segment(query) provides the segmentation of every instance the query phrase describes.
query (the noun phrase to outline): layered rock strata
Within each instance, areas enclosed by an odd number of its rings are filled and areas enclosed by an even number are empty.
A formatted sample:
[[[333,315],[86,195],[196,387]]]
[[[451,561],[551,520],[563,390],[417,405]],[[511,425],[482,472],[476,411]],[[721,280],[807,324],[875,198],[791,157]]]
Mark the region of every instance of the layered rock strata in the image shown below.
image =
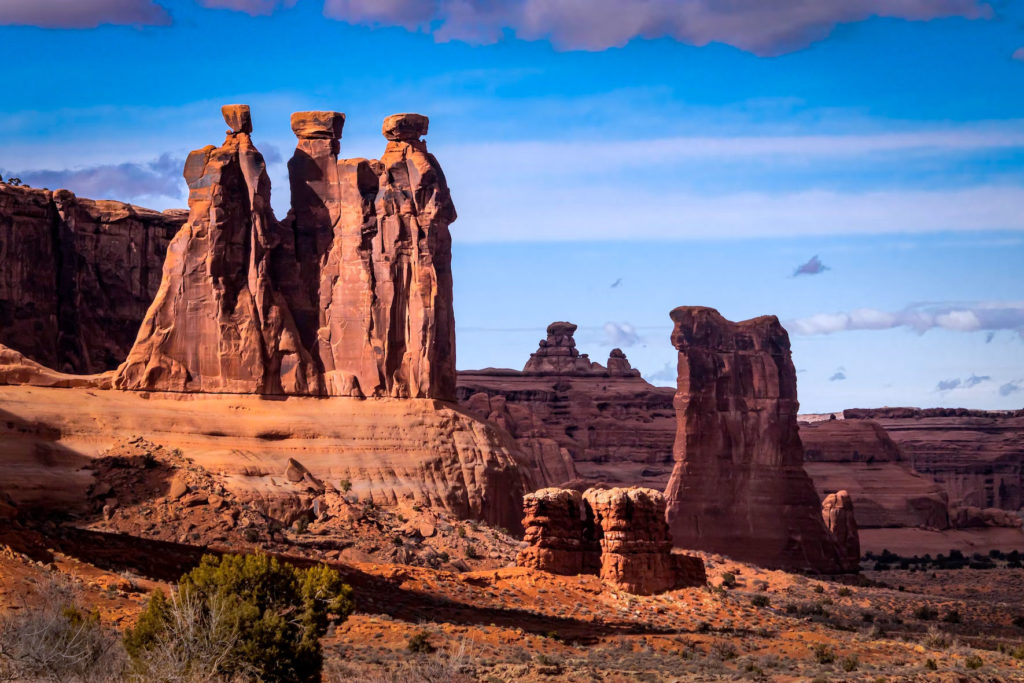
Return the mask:
[[[672,553],[672,542],[665,519],[665,502],[661,493],[651,489],[632,487],[609,489],[589,489],[582,494],[572,489],[547,488],[527,495],[524,499],[524,521],[526,546],[517,557],[517,565],[559,574],[597,574],[612,587],[632,593],[648,595],[689,586],[703,585],[707,580],[701,558]]]
[[[190,218],[169,247],[162,284],[116,381],[117,388],[136,390],[455,399],[450,223],[457,217],[440,166],[420,138],[427,130],[427,117],[407,113],[387,118],[382,131],[389,142],[381,160],[337,160],[344,116],[336,112],[299,112],[291,120],[299,143],[289,165],[293,209],[281,223],[270,212],[270,187],[262,157],[252,144],[250,113],[243,104],[222,109],[230,130],[222,147],[207,147],[190,154],[184,173],[190,189]]]
[[[822,521],[820,503],[812,482],[803,468],[803,450],[797,426],[796,372],[792,362],[788,334],[773,315],[736,323],[727,320],[712,308],[682,306],[671,311],[674,328],[671,339],[678,352],[678,389],[675,395],[677,430],[674,448],[675,466],[666,490],[672,539],[677,546],[724,554],[767,567],[833,573],[845,570],[841,551]]]
[[[840,546],[845,570],[850,571],[855,571],[859,570],[860,550],[860,544],[857,524],[852,499],[847,491],[841,490],[829,495],[822,501],[822,516],[826,526]]]
[[[589,507],[584,504],[581,494],[573,490],[553,488],[547,488],[527,494],[523,499],[523,526],[525,530],[524,540],[530,545],[519,552],[516,565],[562,575],[597,574],[601,566],[600,549],[595,533],[594,520]]]
[[[169,241],[185,222],[186,212],[175,210],[157,212],[120,202],[80,198],[66,190],[52,191],[0,183],[0,343],[60,372],[81,374],[98,373],[115,368],[127,355],[149,304],[159,288],[161,267]]]
[[[594,484],[617,485],[641,484],[663,489],[671,471],[675,421],[671,389],[655,387],[642,379],[619,348],[611,351],[607,368],[578,352],[573,335],[577,325],[559,321],[548,326],[548,334],[521,372],[510,369],[489,369],[458,372],[457,396],[466,409],[509,430],[532,459],[533,478],[542,486],[570,485],[581,489]]]

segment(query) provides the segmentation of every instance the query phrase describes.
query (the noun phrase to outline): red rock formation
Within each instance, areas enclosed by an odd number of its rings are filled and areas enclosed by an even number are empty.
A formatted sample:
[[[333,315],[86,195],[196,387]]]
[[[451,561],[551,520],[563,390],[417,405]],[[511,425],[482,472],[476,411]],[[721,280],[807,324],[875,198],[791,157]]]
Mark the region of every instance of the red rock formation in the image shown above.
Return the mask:
[[[836,572],[843,570],[841,552],[822,521],[820,503],[811,481],[803,468],[803,452],[797,425],[796,373],[792,363],[788,334],[773,315],[736,323],[728,321],[712,308],[682,307],[672,310],[672,343],[679,350],[678,389],[675,398],[678,426],[674,450],[676,463],[666,491],[669,523],[676,546],[726,554],[737,559],[775,568]]]
[[[523,450],[532,455],[534,479],[539,486],[566,485],[585,488],[588,484],[625,485],[642,484],[663,489],[670,473],[675,424],[672,389],[654,387],[641,378],[639,371],[632,369],[621,350],[613,350],[607,369],[577,351],[572,335],[577,326],[560,321],[549,326],[547,339],[542,341],[523,372],[507,369],[472,370],[458,372],[458,398],[467,409],[484,419],[498,422],[515,436]]]
[[[172,243],[165,265],[163,282],[116,383],[121,389],[455,399],[455,351],[449,225],[456,217],[442,170],[419,137],[426,133],[427,117],[403,114],[387,118],[383,131],[389,141],[382,160],[337,160],[344,116],[336,112],[299,112],[291,118],[299,142],[289,166],[293,208],[283,223],[276,222],[268,204],[270,188],[261,154],[251,144],[249,111],[243,104],[223,108],[230,130],[222,148],[208,147],[191,153],[184,172],[190,187],[190,218]]]
[[[950,519],[952,527],[960,529],[987,527],[1022,528],[1022,519],[1018,514],[997,508],[979,508],[972,506],[955,506],[950,509]]]
[[[825,497],[822,503],[822,516],[826,526],[835,538],[841,548],[845,571],[859,571],[860,547],[858,529],[851,497],[844,489]]]
[[[601,566],[600,549],[594,536],[594,522],[592,514],[588,516],[589,508],[585,508],[580,492],[568,489],[546,488],[526,495],[523,499],[523,526],[525,530],[524,540],[530,545],[519,552],[516,565],[562,575],[596,574]]]
[[[600,530],[601,558],[600,576],[603,580],[617,588],[634,594],[649,595],[695,584],[695,557],[677,561],[671,552],[672,540],[665,519],[665,499],[661,493],[652,489],[632,487],[608,489],[588,489],[582,497],[593,512],[595,523]],[[702,576],[699,583],[705,582]]]
[[[576,348],[574,337],[577,325],[567,322],[553,322],[547,328],[547,338],[540,341],[538,350],[532,354],[523,369],[523,373],[536,374],[567,375],[586,374],[595,369],[587,354],[580,354]],[[597,373],[602,373],[604,369],[598,366]]]
[[[702,559],[696,557],[672,554],[672,542],[665,519],[665,500],[661,493],[652,489],[632,487],[611,489],[589,489],[582,494],[572,489],[546,488],[524,496],[524,514],[525,540],[529,545],[520,552],[516,565],[558,574],[571,575],[586,573],[599,574],[604,581],[618,589],[637,594],[647,595],[689,586],[703,585],[706,580]]]
[[[248,106],[230,105],[221,109],[230,128],[221,148],[209,146],[190,153],[183,172],[190,189],[190,217],[169,246],[161,286],[140,329],[136,342],[114,381],[119,389],[272,394],[320,394],[319,378],[308,350],[304,346],[279,282],[295,278],[295,273],[274,268],[273,251],[290,241],[270,210],[270,185],[263,158],[251,142]]]
[[[49,367],[68,373],[96,373],[115,368],[127,355],[146,310],[160,284],[160,268],[169,241],[185,221],[185,213],[175,210],[161,213],[114,201],[97,201],[81,198],[66,190],[53,191],[0,184],[0,342]]]
[[[916,527],[943,530],[949,528],[948,495],[937,483],[911,470],[898,446],[879,423],[869,420],[833,419],[800,424],[800,435],[805,448],[805,469],[812,478],[820,495],[824,496],[841,489],[847,489],[856,500],[856,520],[859,528]]]

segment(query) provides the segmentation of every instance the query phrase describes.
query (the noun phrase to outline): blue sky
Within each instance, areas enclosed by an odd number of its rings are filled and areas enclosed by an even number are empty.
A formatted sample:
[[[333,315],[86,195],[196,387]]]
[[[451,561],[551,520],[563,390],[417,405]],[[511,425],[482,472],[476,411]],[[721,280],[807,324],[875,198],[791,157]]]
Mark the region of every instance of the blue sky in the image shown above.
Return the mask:
[[[241,101],[253,106],[254,138],[268,159],[278,216],[288,209],[285,163],[294,145],[287,115],[299,109],[335,109],[347,112],[343,156],[378,156],[384,147],[379,125],[386,114],[414,110],[432,117],[428,144],[446,170],[460,218],[453,226],[459,367],[521,367],[552,319],[576,321],[580,348],[602,363],[615,344],[654,382],[673,384],[675,354],[668,342],[670,308],[686,304],[712,305],[734,320],[774,312],[791,331],[803,410],[822,411],[858,406],[901,405],[1019,408],[1024,402],[1024,13],[1019,3],[966,0],[523,0],[78,0],[0,0],[0,37],[10,64],[0,81],[0,172],[43,186],[162,208],[185,205],[181,163],[188,151],[223,139],[219,105]]]

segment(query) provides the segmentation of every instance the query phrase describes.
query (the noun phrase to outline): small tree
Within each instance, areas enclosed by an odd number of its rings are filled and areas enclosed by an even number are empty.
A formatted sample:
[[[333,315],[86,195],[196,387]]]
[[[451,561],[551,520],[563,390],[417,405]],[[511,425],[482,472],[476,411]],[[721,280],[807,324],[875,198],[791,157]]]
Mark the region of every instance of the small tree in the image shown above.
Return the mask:
[[[137,668],[143,672],[151,666],[153,653],[171,652],[170,660],[185,660],[184,667],[220,675],[253,675],[266,682],[319,681],[323,662],[319,639],[326,633],[329,623],[343,621],[352,610],[351,588],[343,583],[338,573],[324,565],[301,570],[265,555],[204,557],[199,566],[181,578],[176,595],[170,600],[155,593],[138,623],[125,637],[126,647]]]

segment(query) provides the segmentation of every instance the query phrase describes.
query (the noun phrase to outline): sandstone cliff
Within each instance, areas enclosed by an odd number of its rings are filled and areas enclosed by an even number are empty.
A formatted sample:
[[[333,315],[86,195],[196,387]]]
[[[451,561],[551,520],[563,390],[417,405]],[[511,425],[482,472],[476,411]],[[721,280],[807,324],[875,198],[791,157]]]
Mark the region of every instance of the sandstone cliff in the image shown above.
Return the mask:
[[[81,198],[66,190],[49,191],[0,183],[0,342],[55,370],[77,374],[96,373],[115,368],[127,355],[146,310],[159,287],[161,266],[169,241],[185,221],[185,212],[173,210],[162,213],[115,201],[99,201]]]
[[[675,398],[678,425],[674,451],[676,464],[666,491],[669,521],[675,546],[716,552],[770,567],[831,572],[843,571],[844,563],[838,546],[822,522],[820,501],[803,466],[803,450],[797,426],[796,372],[792,363],[788,335],[773,315],[736,323],[728,321],[712,308],[680,306],[670,313],[675,326],[670,339],[679,352],[678,387]]]

